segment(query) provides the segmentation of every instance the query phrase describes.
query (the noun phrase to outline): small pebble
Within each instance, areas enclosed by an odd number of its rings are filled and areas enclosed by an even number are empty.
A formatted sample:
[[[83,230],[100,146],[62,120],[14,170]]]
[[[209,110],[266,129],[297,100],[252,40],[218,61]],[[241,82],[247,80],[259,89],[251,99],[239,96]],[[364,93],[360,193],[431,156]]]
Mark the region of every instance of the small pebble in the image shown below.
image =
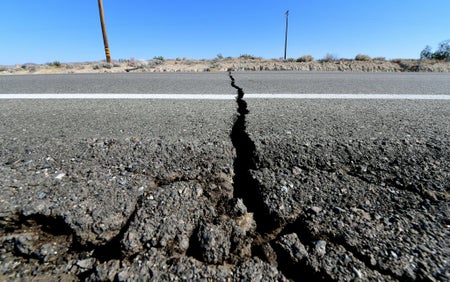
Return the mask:
[[[326,243],[327,245],[326,241],[320,240],[315,243],[315,250],[318,255],[322,256],[326,254]]]

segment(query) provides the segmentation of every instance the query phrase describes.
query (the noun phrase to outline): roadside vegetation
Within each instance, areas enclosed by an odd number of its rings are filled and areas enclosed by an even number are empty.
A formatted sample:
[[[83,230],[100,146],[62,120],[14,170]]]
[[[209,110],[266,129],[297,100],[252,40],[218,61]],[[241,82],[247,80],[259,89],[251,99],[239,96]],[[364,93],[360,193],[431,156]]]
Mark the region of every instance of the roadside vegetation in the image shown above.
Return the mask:
[[[359,54],[355,56],[355,60],[358,61],[370,61],[373,59],[370,56],[362,54]]]
[[[62,66],[62,65],[60,61],[54,61],[50,63],[47,63],[48,66],[57,67],[58,67],[58,68]]]
[[[331,54],[332,53],[328,53],[320,60],[318,61],[322,62],[326,62],[337,61],[338,59],[337,55]]]
[[[213,59],[200,59],[180,58],[172,59],[161,56],[155,56],[151,59],[137,59],[133,58],[113,60],[111,64],[104,61],[76,63],[63,63],[55,61],[40,65],[31,63],[21,65],[7,66],[0,65],[0,74],[41,74],[64,73],[85,73],[110,72],[114,73],[127,72],[216,72],[233,70],[234,71],[275,71],[280,70],[303,71],[331,71],[396,72],[450,72],[450,39],[439,43],[435,51],[428,45],[420,53],[420,59],[407,59],[401,58],[387,59],[383,57],[372,57],[367,54],[359,53],[353,58],[341,58],[332,53],[327,53],[323,58],[317,59],[308,53],[299,57],[266,59],[249,53],[243,53],[236,57],[225,56],[219,53]]]
[[[310,62],[314,61],[314,57],[310,55],[305,55],[300,57],[295,61],[300,62]]]
[[[262,57],[258,57],[248,54],[242,54],[238,57],[241,59],[254,59],[252,60],[258,59],[262,59]]]
[[[434,52],[432,52],[432,48],[428,45],[424,48],[420,54],[420,59],[430,59],[446,61],[450,61],[450,39],[439,43],[437,50]]]

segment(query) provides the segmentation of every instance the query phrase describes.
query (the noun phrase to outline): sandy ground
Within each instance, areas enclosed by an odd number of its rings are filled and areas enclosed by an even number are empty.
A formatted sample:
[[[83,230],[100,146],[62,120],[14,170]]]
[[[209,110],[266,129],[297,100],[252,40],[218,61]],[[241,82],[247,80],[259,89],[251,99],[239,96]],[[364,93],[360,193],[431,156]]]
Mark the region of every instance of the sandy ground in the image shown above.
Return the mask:
[[[434,61],[429,60],[425,61],[417,60],[373,60],[367,61],[345,60],[318,61],[306,62],[297,62],[293,60],[284,61],[280,60],[271,60],[256,58],[233,58],[202,60],[185,59],[172,59],[164,60],[160,59],[146,60],[133,60],[135,59],[114,61],[110,64],[102,62],[64,63],[56,62],[45,64],[29,64],[9,66],[0,66],[0,75],[47,74],[99,73],[149,72],[205,72],[228,71],[281,71],[285,70],[298,71],[338,71],[363,72],[450,72],[450,62]]]

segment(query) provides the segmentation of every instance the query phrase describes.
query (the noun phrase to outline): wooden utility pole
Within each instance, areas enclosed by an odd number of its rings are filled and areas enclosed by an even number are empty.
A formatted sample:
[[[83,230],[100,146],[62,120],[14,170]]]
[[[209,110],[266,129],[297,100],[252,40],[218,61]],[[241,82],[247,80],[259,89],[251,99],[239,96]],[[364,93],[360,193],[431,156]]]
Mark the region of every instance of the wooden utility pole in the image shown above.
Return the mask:
[[[107,63],[111,63],[111,58],[108,41],[107,35],[105,22],[104,19],[104,13],[102,0],[98,0],[99,11],[100,15],[101,26],[102,28],[103,38],[105,49],[106,59]]]
[[[287,53],[287,49],[288,33],[288,22],[289,10],[287,10],[285,14],[286,16],[286,23],[285,38],[284,55],[284,60],[286,60]]]

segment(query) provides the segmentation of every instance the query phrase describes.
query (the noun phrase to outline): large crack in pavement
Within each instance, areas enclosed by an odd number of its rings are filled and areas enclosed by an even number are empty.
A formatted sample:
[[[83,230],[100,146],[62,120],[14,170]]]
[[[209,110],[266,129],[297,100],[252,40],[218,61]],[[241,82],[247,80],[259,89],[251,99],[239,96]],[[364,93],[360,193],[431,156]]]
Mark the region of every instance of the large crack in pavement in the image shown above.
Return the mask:
[[[276,246],[282,236],[289,234],[292,228],[292,224],[280,224],[275,221],[264,205],[264,199],[258,186],[259,184],[255,178],[251,175],[251,171],[257,170],[258,157],[257,157],[255,144],[250,137],[246,129],[246,117],[250,112],[248,108],[247,103],[244,99],[245,92],[242,88],[238,86],[231,72],[229,72],[229,77],[231,81],[231,86],[237,90],[237,95],[236,100],[237,106],[237,115],[230,136],[234,147],[236,151],[236,158],[234,164],[234,169],[235,175],[233,179],[234,195],[235,198],[242,198],[249,211],[252,212],[257,226],[254,234],[252,234],[253,239],[252,248],[252,255],[257,257],[277,267],[280,272],[284,274],[287,278],[297,281],[302,279],[319,280],[324,280],[331,279],[326,274],[315,270],[303,261],[293,266],[292,258],[284,254],[282,248]],[[295,231],[299,231],[297,227]]]
[[[273,228],[273,224],[270,220],[269,215],[264,213],[263,202],[262,195],[257,187],[257,183],[250,174],[250,170],[257,170],[257,157],[255,153],[255,145],[246,130],[246,117],[249,112],[246,101],[244,99],[245,92],[241,87],[237,86],[234,78],[231,72],[228,73],[231,81],[231,86],[237,90],[237,95],[236,99],[237,105],[237,113],[233,127],[230,136],[233,145],[236,151],[236,158],[234,162],[234,171],[235,175],[233,179],[234,195],[235,198],[242,198],[249,211],[254,212],[254,217],[257,224],[257,231],[263,233]]]
[[[253,177],[251,172],[258,170],[258,160],[255,143],[250,137],[246,129],[247,124],[246,117],[250,112],[248,108],[247,103],[244,99],[245,93],[243,89],[237,85],[234,77],[230,71],[229,76],[231,82],[231,86],[237,90],[237,95],[236,99],[237,107],[237,113],[230,137],[236,152],[236,158],[234,164],[234,169],[235,175],[233,179],[234,195],[235,198],[242,198],[249,211],[252,212],[257,226],[255,231],[252,235],[252,255],[258,257],[264,261],[273,265],[286,277],[295,281],[299,281],[305,279],[309,281],[327,281],[332,279],[327,273],[308,264],[305,258],[308,254],[303,244],[310,245],[314,245],[314,239],[305,235],[309,233],[305,226],[297,221],[290,223],[277,221],[264,205],[264,197],[260,185],[257,180]]]
[[[248,121],[259,113],[250,111],[243,90],[229,71],[230,86],[237,91],[236,110],[231,124],[231,105],[224,117],[228,122],[223,134],[197,142],[168,140],[132,141],[97,140],[87,143],[89,149],[67,153],[65,146],[59,151],[75,157],[69,161],[58,161],[45,156],[45,164],[35,166],[23,156],[8,153],[0,156],[0,172],[4,189],[0,202],[8,204],[6,199],[17,202],[0,211],[0,280],[38,277],[44,279],[56,274],[62,280],[116,281],[129,280],[249,280],[255,276],[268,281],[292,281],[413,280],[445,276],[432,273],[426,259],[417,270],[390,269],[407,250],[398,246],[397,237],[375,232],[369,228],[389,228],[399,222],[399,244],[410,244],[406,231],[421,224],[426,232],[432,231],[413,209],[402,213],[415,221],[410,225],[399,216],[395,218],[367,209],[372,203],[339,197],[339,188],[352,189],[351,198],[372,191],[383,197],[373,203],[392,200],[379,183],[386,182],[382,175],[365,180],[365,169],[358,170],[361,162],[353,158],[354,153],[342,154],[335,147],[324,148],[321,141],[316,141],[318,146],[302,145],[302,136],[273,144],[279,140],[254,133],[256,124]],[[403,206],[400,198],[413,194],[400,188],[393,192],[400,195],[394,208],[416,207],[407,199],[401,200],[408,204]],[[52,166],[68,172],[65,178],[49,180],[48,171]],[[418,240],[424,252],[440,251],[446,242],[442,240],[429,246]],[[366,230],[377,240],[387,239],[388,243],[363,241]],[[430,207],[428,201],[423,201],[421,208]],[[399,177],[407,178],[408,174],[399,172]],[[30,180],[29,185],[16,179]],[[423,159],[430,154],[426,150]]]
[[[270,209],[266,204],[267,197],[271,197],[267,189],[257,176],[261,174],[264,168],[259,162],[255,144],[247,131],[247,116],[250,112],[244,97],[245,93],[242,87],[238,86],[231,72],[228,73],[231,81],[231,86],[237,90],[237,113],[230,137],[236,152],[236,158],[234,164],[234,197],[243,199],[244,203],[253,214],[257,227],[254,233],[250,235],[253,241],[252,246],[252,256],[256,256],[276,267],[286,277],[295,281],[299,281],[305,279],[313,281],[327,281],[354,277],[359,278],[363,277],[363,273],[372,279],[394,280],[403,278],[389,270],[373,264],[373,259],[364,255],[355,247],[348,244],[345,240],[327,232],[316,232],[316,227],[310,225],[308,217],[319,209],[306,209],[290,216],[285,218],[275,214],[270,214]],[[326,257],[335,259],[337,272],[342,272],[340,277],[335,275],[335,270],[330,269],[324,257],[326,252]],[[353,266],[349,266],[347,262],[341,262],[338,256],[345,256],[348,261],[352,261]],[[316,165],[317,171],[323,171],[319,165]]]
[[[237,92],[237,110],[229,137],[235,150],[235,155],[229,154],[234,171],[228,171],[226,167],[193,173],[188,165],[181,165],[183,173],[176,173],[177,166],[168,166],[167,169],[152,173],[154,163],[160,162],[160,153],[170,152],[169,157],[173,159],[180,153],[185,160],[187,152],[192,160],[185,163],[196,164],[203,169],[208,162],[201,148],[199,155],[192,155],[191,145],[183,145],[183,151],[176,147],[161,148],[162,144],[133,145],[133,151],[153,147],[158,148],[156,162],[148,159],[142,161],[152,163],[150,167],[136,163],[138,155],[131,157],[131,164],[119,167],[121,177],[137,176],[153,183],[151,188],[144,188],[128,201],[128,210],[106,241],[92,237],[92,230],[87,230],[90,236],[80,237],[88,226],[77,226],[84,221],[75,222],[69,217],[34,214],[25,218],[19,213],[17,220],[2,224],[7,234],[0,234],[1,242],[6,253],[10,252],[17,258],[5,256],[7,273],[12,272],[7,266],[14,263],[25,264],[37,260],[49,268],[42,267],[41,271],[75,274],[78,280],[122,280],[145,277],[151,273],[156,277],[165,277],[168,268],[175,268],[182,273],[190,264],[195,269],[203,268],[210,272],[210,277],[219,278],[218,270],[225,265],[232,266],[232,272],[247,271],[250,278],[260,267],[263,277],[276,277],[279,281],[286,277],[296,281],[305,278],[312,280],[332,279],[327,273],[308,264],[307,257],[314,257],[314,247],[321,238],[310,236],[305,224],[299,221],[290,224],[278,221],[264,202],[263,188],[252,174],[260,169],[255,143],[247,131],[247,116],[250,112],[244,98],[245,94],[230,71],[229,76],[231,85]],[[107,140],[93,147],[92,156],[97,157],[119,146],[118,142]],[[214,161],[227,158],[225,150],[211,157]],[[110,170],[113,163],[110,158],[103,158],[108,162],[104,165]],[[102,219],[98,217],[96,225],[103,224]],[[127,154],[119,150],[116,154]],[[215,144],[210,147],[217,151]],[[121,185],[126,182],[120,178]]]

